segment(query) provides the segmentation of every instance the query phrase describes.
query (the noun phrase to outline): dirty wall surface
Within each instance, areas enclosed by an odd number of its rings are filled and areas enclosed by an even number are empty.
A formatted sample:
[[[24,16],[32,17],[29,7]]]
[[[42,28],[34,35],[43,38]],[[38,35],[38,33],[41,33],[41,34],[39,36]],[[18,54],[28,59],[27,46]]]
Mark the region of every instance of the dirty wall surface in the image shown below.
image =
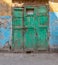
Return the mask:
[[[50,34],[49,39],[49,43],[51,48],[58,48],[58,1],[54,0],[55,1],[50,1],[49,4],[50,8],[49,17],[49,30]]]
[[[11,17],[9,16],[0,16],[0,48],[4,47],[5,45],[10,43],[11,39]]]
[[[12,19],[11,14],[11,0],[10,1],[8,0],[0,0],[0,48],[2,48],[7,45],[10,44],[11,38],[11,24],[12,20],[10,19]]]

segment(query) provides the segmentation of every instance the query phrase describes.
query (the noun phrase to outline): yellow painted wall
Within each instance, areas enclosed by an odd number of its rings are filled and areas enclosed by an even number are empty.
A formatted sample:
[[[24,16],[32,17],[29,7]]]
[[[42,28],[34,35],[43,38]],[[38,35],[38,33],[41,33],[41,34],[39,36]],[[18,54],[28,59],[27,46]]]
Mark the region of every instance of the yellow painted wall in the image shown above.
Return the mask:
[[[9,5],[10,7],[12,3],[12,0],[2,0]]]
[[[50,11],[51,12],[58,12],[58,0],[53,0],[55,1],[51,0],[49,1]]]
[[[11,16],[11,10],[12,0],[0,0],[0,16]]]

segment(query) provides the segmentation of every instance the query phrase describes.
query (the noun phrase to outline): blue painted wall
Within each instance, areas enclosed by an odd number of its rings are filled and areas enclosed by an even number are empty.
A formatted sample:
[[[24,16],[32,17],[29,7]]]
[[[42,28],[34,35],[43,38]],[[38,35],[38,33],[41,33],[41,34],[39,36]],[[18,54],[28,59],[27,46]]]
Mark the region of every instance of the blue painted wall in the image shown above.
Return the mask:
[[[50,19],[50,23],[49,21],[50,25],[49,23],[50,32],[50,36],[49,43],[51,48],[55,48],[53,47],[58,48],[58,12],[51,12],[49,13],[50,17],[49,15]]]
[[[9,16],[0,16],[0,48],[3,48],[6,44],[10,43],[11,37],[11,17]]]

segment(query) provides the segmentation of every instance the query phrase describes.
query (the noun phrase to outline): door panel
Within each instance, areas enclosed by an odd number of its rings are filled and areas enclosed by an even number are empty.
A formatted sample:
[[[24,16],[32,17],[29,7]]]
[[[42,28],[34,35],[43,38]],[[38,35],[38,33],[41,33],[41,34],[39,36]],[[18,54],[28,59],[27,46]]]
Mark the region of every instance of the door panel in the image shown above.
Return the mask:
[[[48,28],[46,27],[39,27],[39,29],[37,29],[38,41],[38,48],[43,48],[44,49],[48,47]]]
[[[24,33],[24,43],[25,49],[28,49],[31,50],[29,49],[34,50],[36,47],[36,38],[35,25],[35,7],[30,6],[32,7],[27,6],[26,8],[25,6],[24,15],[24,27],[26,27],[27,28]]]
[[[45,16],[41,15],[43,16],[38,16],[38,24],[40,25],[44,25],[48,26],[48,16]]]
[[[12,48],[17,49],[21,50],[20,49],[24,47],[22,47],[23,45],[23,8],[13,8],[13,12],[12,23],[12,30],[13,28],[12,33]]]
[[[37,7],[37,23],[36,30],[37,34],[38,38],[37,36],[38,49],[42,50],[41,49],[43,50],[48,48],[48,28],[49,24],[48,20],[49,22],[48,17],[48,10],[47,6],[43,5],[45,6],[41,6]]]
[[[24,14],[24,26],[30,28],[30,27],[34,27],[35,25],[35,12],[36,8],[31,6],[32,7],[27,7],[29,6],[25,7]]]
[[[48,20],[49,22],[48,17],[49,16],[43,15],[41,16],[36,16],[35,27],[36,29],[41,26],[47,26],[47,28],[49,24]]]
[[[24,37],[24,41],[25,49],[35,49],[36,45],[36,34],[34,33],[36,33],[34,29],[30,28],[29,28],[25,30]]]
[[[48,6],[42,5],[37,8],[38,10],[37,11],[37,15],[47,15],[48,13]]]
[[[11,13],[13,13],[13,17],[23,17],[23,11],[22,13],[23,9],[24,8],[13,8],[13,12]]]
[[[23,18],[14,18],[12,24],[14,28],[16,26],[23,27]]]
[[[27,16],[25,17],[24,26],[27,27],[34,27],[34,23],[35,21],[34,16],[30,15],[31,16]]]
[[[14,29],[13,32],[13,48],[15,49],[24,48],[22,47],[23,45],[23,38],[22,29]]]

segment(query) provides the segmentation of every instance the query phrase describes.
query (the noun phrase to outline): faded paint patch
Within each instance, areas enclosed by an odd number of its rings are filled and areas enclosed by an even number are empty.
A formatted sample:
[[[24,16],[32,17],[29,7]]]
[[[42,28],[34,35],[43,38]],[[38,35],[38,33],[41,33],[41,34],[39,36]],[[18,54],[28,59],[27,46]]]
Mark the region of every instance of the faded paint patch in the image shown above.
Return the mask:
[[[49,1],[50,11],[51,12],[58,12],[58,2],[55,2]]]
[[[11,37],[10,39],[11,35],[11,26],[12,28],[11,23],[11,17],[9,16],[0,16],[0,48],[4,47],[6,44],[6,43],[10,43]]]
[[[12,0],[2,0],[10,6],[12,5]]]
[[[49,23],[50,27],[49,25],[50,29],[50,38],[49,42],[51,47],[57,47],[58,49],[58,12],[50,12],[50,25]]]
[[[11,0],[10,1],[9,0],[6,0],[4,1],[4,0],[0,1],[0,16],[11,16],[11,6],[10,6],[11,4],[10,3]],[[9,2],[7,3],[7,1]],[[10,4],[10,5],[9,5]]]

